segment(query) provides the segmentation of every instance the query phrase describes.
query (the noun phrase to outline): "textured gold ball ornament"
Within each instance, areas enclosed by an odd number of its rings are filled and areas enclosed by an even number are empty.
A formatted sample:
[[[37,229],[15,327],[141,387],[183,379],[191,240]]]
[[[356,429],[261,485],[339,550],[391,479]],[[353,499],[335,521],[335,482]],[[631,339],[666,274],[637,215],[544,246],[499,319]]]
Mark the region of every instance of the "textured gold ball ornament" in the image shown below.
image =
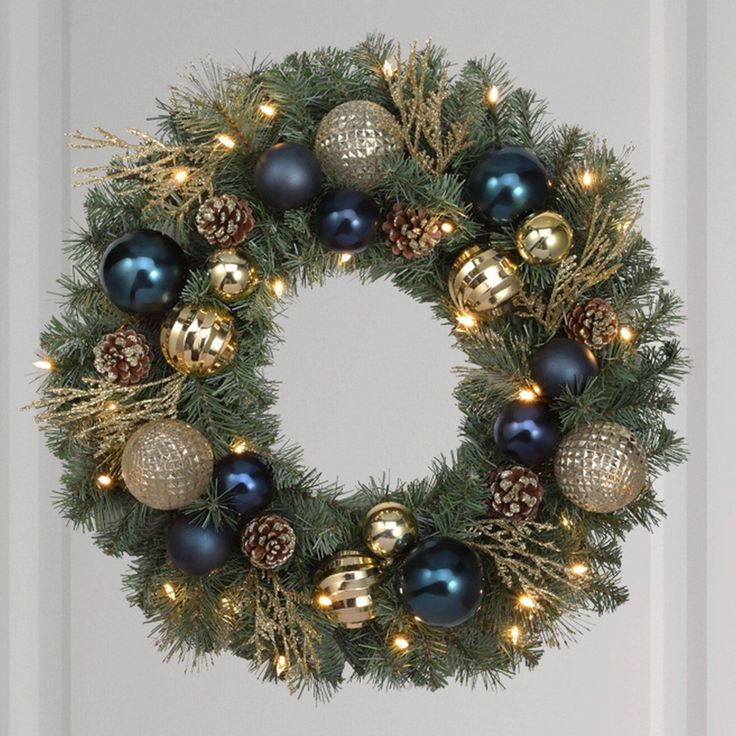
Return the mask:
[[[364,540],[370,551],[377,556],[386,559],[392,558],[406,551],[415,544],[418,534],[416,519],[410,510],[405,506],[396,502],[385,502],[372,507],[366,514],[363,527]]]
[[[535,265],[551,265],[559,263],[568,253],[573,243],[573,230],[566,220],[560,214],[550,211],[544,211],[530,216],[521,225],[516,233],[516,247],[522,257],[528,262]]]
[[[233,302],[248,296],[254,291],[260,280],[257,269],[251,258],[238,248],[232,247],[214,251],[209,260],[210,288],[221,299],[227,302]]]
[[[341,186],[359,189],[368,189],[380,182],[382,165],[389,155],[402,153],[404,148],[399,125],[395,117],[383,107],[370,101],[349,101],[334,108],[321,121],[316,134],[315,151],[324,171],[337,179]]]
[[[234,358],[236,347],[236,335],[233,315],[226,309],[211,305],[199,307],[190,303],[177,312],[172,313],[162,326],[160,336],[160,343],[163,356],[172,367],[181,373],[196,375],[209,375],[228,364]]]
[[[151,421],[137,429],[127,440],[122,457],[122,476],[128,490],[138,501],[150,507],[161,510],[177,509],[187,505],[204,493],[210,481],[213,469],[213,452],[205,437],[195,428],[180,420],[163,418]]]
[[[316,603],[332,620],[346,628],[353,629],[360,628],[375,617],[375,611],[372,594],[372,588],[378,581],[380,573],[379,562],[374,557],[352,550],[339,551],[326,561],[318,571],[315,592]]]
[[[456,258],[450,270],[448,282],[450,296],[458,309],[463,312],[483,313],[495,309],[521,291],[521,282],[516,274],[517,266],[511,259],[491,249],[484,249],[477,245],[472,245],[463,250]]]
[[[621,509],[637,498],[646,485],[647,465],[645,453],[636,436],[626,428],[614,422],[599,421],[578,428],[564,437],[558,447],[554,462],[555,477],[562,493],[576,505],[588,511],[599,513],[608,513]]]

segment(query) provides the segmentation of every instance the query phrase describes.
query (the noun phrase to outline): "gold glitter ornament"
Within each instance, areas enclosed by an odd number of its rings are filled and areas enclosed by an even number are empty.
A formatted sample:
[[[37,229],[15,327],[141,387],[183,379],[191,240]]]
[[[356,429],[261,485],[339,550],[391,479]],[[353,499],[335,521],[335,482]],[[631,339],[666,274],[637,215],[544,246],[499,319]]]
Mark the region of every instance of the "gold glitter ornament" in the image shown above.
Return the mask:
[[[373,102],[356,100],[344,103],[331,110],[321,121],[316,134],[315,152],[324,171],[337,179],[341,186],[359,189],[368,189],[379,183],[382,175],[382,166],[387,157],[394,154],[400,155],[404,149],[398,120],[383,107]]]
[[[573,243],[573,230],[567,221],[560,214],[550,211],[544,211],[530,216],[521,224],[516,233],[516,247],[523,259],[534,265],[553,265],[558,263],[568,254]]]
[[[188,304],[170,315],[162,325],[160,339],[162,353],[167,362],[180,373],[194,375],[208,375],[229,364],[235,355],[236,345],[236,334],[233,316],[227,309],[213,305],[203,306]]]
[[[251,294],[257,286],[260,280],[257,269],[251,258],[238,248],[232,247],[218,250],[213,253],[209,259],[210,289],[221,299],[227,302],[234,302]]]
[[[127,439],[122,456],[122,476],[128,491],[140,502],[150,507],[161,510],[177,509],[189,504],[205,492],[210,481],[213,468],[213,452],[205,437],[193,427],[182,421],[174,419],[157,419],[141,426]]]
[[[348,629],[358,629],[375,617],[375,609],[372,594],[372,588],[378,581],[380,572],[379,563],[374,557],[352,550],[344,550],[336,553],[324,563],[317,573],[317,582],[315,590],[315,602],[332,620]]]
[[[645,453],[638,439],[630,430],[614,422],[598,421],[588,425],[582,425],[564,437],[558,447],[554,461],[554,472],[560,490],[574,504],[587,511],[598,513],[609,513],[623,508],[637,498],[646,485],[647,465]]]
[[[511,259],[498,253],[492,249],[484,249],[477,245],[472,245],[463,250],[456,258],[450,270],[448,281],[449,293],[456,307],[462,312],[480,313],[492,311],[521,291],[521,282],[516,274],[517,266]]]
[[[363,527],[364,540],[370,551],[377,556],[386,559],[392,558],[406,551],[415,544],[418,535],[416,519],[410,510],[405,506],[396,502],[385,502],[372,507],[366,514]]]

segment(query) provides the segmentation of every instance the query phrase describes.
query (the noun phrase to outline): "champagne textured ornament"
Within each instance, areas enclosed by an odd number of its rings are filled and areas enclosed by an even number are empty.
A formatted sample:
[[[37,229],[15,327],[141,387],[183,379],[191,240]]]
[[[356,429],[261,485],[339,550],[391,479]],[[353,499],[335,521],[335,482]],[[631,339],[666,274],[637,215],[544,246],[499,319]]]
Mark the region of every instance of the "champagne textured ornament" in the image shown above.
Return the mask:
[[[246,297],[254,291],[260,280],[257,269],[251,258],[238,248],[225,248],[214,252],[208,262],[210,278],[210,286],[213,292],[223,301],[232,302]]]
[[[341,104],[325,115],[318,128],[315,143],[315,152],[325,172],[334,177],[342,187],[365,189],[373,187],[381,180],[382,166],[389,156],[403,153],[403,143],[398,122],[394,116],[380,105],[369,101],[354,100]]]
[[[450,270],[448,284],[450,295],[457,308],[463,312],[482,313],[492,311],[521,291],[521,282],[516,274],[517,266],[512,260],[491,249],[484,249],[477,245],[472,245],[461,252],[456,258]]]
[[[366,545],[373,554],[384,559],[390,559],[406,551],[416,543],[418,534],[416,519],[410,510],[402,504],[395,502],[385,502],[372,507],[367,513],[364,521],[363,532]]]
[[[236,335],[233,315],[226,309],[212,305],[202,306],[188,304],[168,317],[162,326],[160,336],[161,349],[164,357],[169,364],[180,373],[195,375],[208,375],[229,364],[235,355],[236,345]]]
[[[210,481],[213,467],[213,452],[205,437],[196,429],[182,421],[174,419],[159,419],[150,422],[137,429],[126,442],[122,457],[122,476],[128,491],[140,502],[150,507],[161,510],[177,509],[187,505],[204,493]]]
[[[372,588],[378,581],[380,572],[379,563],[374,557],[351,550],[344,550],[336,553],[323,564],[318,573],[315,594],[317,605],[332,619],[344,627],[351,629],[360,628],[375,617],[375,609],[372,594]]]
[[[530,216],[522,224],[516,232],[516,246],[521,256],[528,262],[535,265],[551,265],[559,263],[569,252],[573,243],[573,232],[571,227],[565,219],[557,213],[550,211],[544,211]]]
[[[608,513],[621,509],[636,499],[646,485],[647,465],[645,453],[636,436],[630,430],[614,422],[598,421],[588,425],[583,425],[564,437],[557,450],[554,462],[554,470],[559,488],[571,502],[587,511],[598,513]]]

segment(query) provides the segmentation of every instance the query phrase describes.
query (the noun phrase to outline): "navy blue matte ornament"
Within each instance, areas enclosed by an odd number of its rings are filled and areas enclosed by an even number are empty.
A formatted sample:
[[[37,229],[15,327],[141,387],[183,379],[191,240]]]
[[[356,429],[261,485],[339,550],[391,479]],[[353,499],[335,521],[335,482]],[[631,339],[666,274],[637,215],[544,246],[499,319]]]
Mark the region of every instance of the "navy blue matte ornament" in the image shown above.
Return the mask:
[[[582,390],[590,379],[598,375],[598,364],[594,353],[582,343],[566,338],[554,338],[533,353],[530,365],[530,375],[544,398],[555,398],[561,395],[567,387],[576,392]]]
[[[278,210],[286,210],[304,207],[311,203],[319,194],[323,180],[323,172],[315,155],[311,149],[297,143],[279,143],[266,150],[259,158],[255,168],[255,185],[263,201],[269,206]]]
[[[399,591],[405,605],[414,616],[427,625],[450,628],[465,623],[477,612],[482,600],[484,578],[481,564],[474,550],[462,542],[450,537],[434,537],[421,542],[405,559],[399,574]]]
[[[544,209],[549,193],[548,175],[543,164],[531,151],[520,147],[506,147],[483,156],[475,166],[468,177],[467,188],[467,196],[479,216],[488,222],[507,223],[532,212]]]
[[[325,195],[317,210],[317,233],[322,243],[332,250],[343,253],[357,253],[364,250],[375,241],[379,224],[379,212],[373,200],[364,193],[353,190],[335,190]]]
[[[224,503],[240,514],[250,516],[258,514],[268,506],[273,496],[274,488],[271,466],[262,456],[252,452],[226,455],[216,463],[214,471],[218,495],[223,499]]]
[[[139,230],[130,232],[118,238],[106,248],[99,265],[99,281],[106,296],[122,311],[139,314],[157,314],[167,311],[176,303],[187,279],[188,267],[185,255],[178,244],[169,236],[153,230]]]
[[[541,401],[525,401],[517,400],[506,405],[497,416],[494,425],[494,435],[495,443],[504,454],[516,462],[527,467],[532,467],[552,457],[555,452],[561,437],[559,422],[556,414],[548,405]]]
[[[222,566],[227,560],[235,547],[236,533],[228,527],[216,528],[212,523],[205,527],[197,523],[185,514],[178,514],[167,530],[167,556],[173,566],[190,576],[203,576]]]

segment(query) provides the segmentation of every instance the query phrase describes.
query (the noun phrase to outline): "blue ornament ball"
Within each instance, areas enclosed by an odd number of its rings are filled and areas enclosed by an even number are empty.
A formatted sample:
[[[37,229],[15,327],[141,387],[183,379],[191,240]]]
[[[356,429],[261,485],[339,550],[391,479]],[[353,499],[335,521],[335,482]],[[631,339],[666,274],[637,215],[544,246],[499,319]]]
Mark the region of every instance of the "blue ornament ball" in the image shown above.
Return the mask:
[[[506,405],[497,416],[494,425],[494,437],[496,445],[508,457],[518,463],[527,467],[532,467],[551,458],[554,454],[561,437],[560,425],[556,414],[548,405],[541,401],[525,401],[517,400]]]
[[[296,143],[279,143],[266,150],[260,157],[255,166],[255,185],[263,201],[275,210],[286,210],[304,207],[311,203],[319,194],[323,180],[323,173],[316,156],[310,148]]]
[[[364,250],[375,241],[379,225],[379,211],[372,199],[364,193],[354,190],[335,190],[325,195],[317,210],[317,232],[322,243],[328,248],[337,252],[354,254]]]
[[[598,364],[594,353],[582,343],[566,338],[554,338],[535,351],[531,358],[530,373],[532,379],[538,387],[543,397],[549,399],[559,397],[567,387],[574,391],[581,391],[590,379],[598,374]]]
[[[467,196],[479,216],[490,223],[507,223],[532,212],[544,209],[548,198],[549,186],[548,175],[542,162],[529,150],[519,147],[506,147],[486,155],[478,161],[468,177],[467,188]]]
[[[401,568],[399,576],[399,591],[405,605],[414,616],[427,625],[442,627],[454,627],[466,622],[476,613],[482,601],[484,578],[482,567],[475,551],[467,545],[451,537],[435,537],[423,541],[408,555]]]
[[[227,560],[235,547],[236,533],[228,527],[217,528],[212,524],[202,526],[184,514],[179,514],[173,520],[167,531],[167,556],[173,566],[190,576],[203,576],[222,566]]]
[[[153,230],[138,230],[126,234],[116,239],[106,248],[99,265],[99,281],[104,292],[113,304],[123,311],[142,315],[159,314],[168,310],[176,303],[187,279],[188,267],[185,255],[178,244],[169,236]]]
[[[240,454],[229,454],[220,459],[215,465],[214,474],[218,495],[222,497],[224,503],[241,515],[254,516],[266,508],[272,500],[274,489],[272,470],[270,464],[261,456],[251,451]]]

